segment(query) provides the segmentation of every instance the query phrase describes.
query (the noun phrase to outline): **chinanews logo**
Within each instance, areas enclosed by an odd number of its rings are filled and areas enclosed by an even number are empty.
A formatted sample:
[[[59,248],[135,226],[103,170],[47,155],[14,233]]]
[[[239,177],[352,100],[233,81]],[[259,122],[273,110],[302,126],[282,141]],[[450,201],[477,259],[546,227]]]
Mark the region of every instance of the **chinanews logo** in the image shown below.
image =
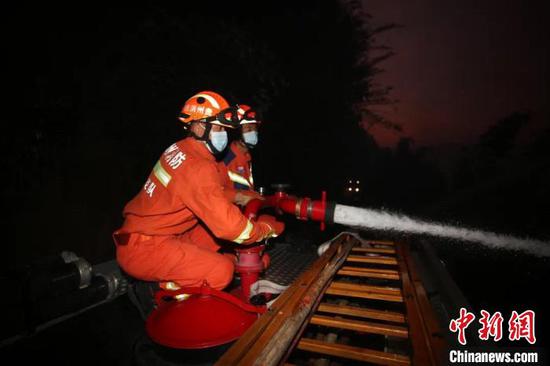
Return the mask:
[[[513,310],[508,321],[508,339],[511,341],[517,341],[525,338],[531,344],[536,344],[535,327],[535,312],[531,310],[526,310],[520,314]],[[491,336],[495,342],[501,341],[503,333],[502,327],[504,318],[501,313],[497,312],[491,315],[488,311],[481,310],[481,317],[479,320],[482,326],[478,331],[479,339],[484,341],[489,340]],[[449,329],[452,333],[457,333],[458,341],[462,345],[467,345],[467,340],[465,331],[476,318],[475,314],[468,312],[466,308],[461,308],[459,318],[450,320]]]
[[[514,309],[506,319],[500,311],[492,313],[481,309],[479,317],[465,308],[461,308],[458,317],[449,322],[449,331],[456,334],[458,343],[462,346],[468,346],[466,329],[471,326],[479,325],[477,331],[477,336],[481,342],[493,341],[486,348],[473,350],[471,349],[453,349],[449,351],[449,364],[473,365],[484,364],[533,365],[543,365],[539,352],[535,349],[523,349],[517,348],[504,350],[500,348],[494,351],[494,345],[506,337],[512,342],[526,340],[531,346],[536,344],[535,314],[534,310],[526,310],[520,313]]]

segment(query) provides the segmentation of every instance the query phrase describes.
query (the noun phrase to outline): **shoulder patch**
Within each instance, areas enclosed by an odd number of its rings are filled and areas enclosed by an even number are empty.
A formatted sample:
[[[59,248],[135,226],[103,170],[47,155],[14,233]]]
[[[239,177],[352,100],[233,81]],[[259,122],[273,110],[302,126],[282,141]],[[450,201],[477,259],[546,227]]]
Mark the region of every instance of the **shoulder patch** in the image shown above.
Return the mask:
[[[176,169],[181,166],[181,165],[186,158],[186,154],[182,152],[177,144],[172,144],[163,154],[164,161],[173,169]]]

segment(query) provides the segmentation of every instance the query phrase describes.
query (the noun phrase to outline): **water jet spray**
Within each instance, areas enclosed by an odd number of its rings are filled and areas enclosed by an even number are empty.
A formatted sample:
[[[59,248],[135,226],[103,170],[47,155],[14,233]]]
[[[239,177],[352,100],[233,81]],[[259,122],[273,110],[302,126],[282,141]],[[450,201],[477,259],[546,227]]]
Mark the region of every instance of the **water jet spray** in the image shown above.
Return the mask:
[[[277,191],[274,195],[265,197],[264,201],[259,200],[248,205],[252,211],[262,206],[272,206],[280,213],[284,212],[295,216],[301,220],[307,220],[320,221],[323,230],[325,223],[335,223],[355,228],[374,229],[406,233],[425,234],[471,242],[476,242],[490,248],[522,251],[529,254],[542,257],[550,257],[550,243],[539,240],[527,238],[521,238],[481,230],[464,228],[445,224],[415,219],[405,215],[393,213],[383,210],[379,210],[349,206],[326,201],[326,193],[323,191],[321,200],[313,200],[309,198],[300,198],[288,195],[280,188],[285,185],[276,185]]]

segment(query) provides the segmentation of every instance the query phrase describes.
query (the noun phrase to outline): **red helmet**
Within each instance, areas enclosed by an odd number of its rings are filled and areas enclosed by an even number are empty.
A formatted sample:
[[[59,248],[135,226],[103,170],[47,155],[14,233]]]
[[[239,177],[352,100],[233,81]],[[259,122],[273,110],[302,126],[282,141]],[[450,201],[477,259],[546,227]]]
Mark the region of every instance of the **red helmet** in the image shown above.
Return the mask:
[[[237,112],[239,120],[240,125],[249,124],[253,124],[253,123],[257,124],[261,123],[261,122],[258,117],[256,111],[253,110],[250,106],[243,104],[238,104],[237,107]]]
[[[185,103],[180,114],[179,118],[184,124],[188,125],[194,122],[202,122],[220,125],[225,127],[236,128],[239,123],[238,115],[235,107],[230,107],[227,101],[220,95],[211,91],[202,91],[188,99]]]

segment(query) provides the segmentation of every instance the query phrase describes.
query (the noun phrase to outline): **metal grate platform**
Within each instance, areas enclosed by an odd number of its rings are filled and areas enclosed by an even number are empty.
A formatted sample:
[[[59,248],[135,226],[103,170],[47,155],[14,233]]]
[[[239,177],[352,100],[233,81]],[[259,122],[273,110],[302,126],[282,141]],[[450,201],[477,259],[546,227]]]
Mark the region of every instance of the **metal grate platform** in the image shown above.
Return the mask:
[[[317,258],[316,247],[297,247],[287,243],[280,243],[271,247],[267,251],[271,259],[271,263],[263,277],[265,279],[281,285],[290,285],[302,272],[306,271]]]

